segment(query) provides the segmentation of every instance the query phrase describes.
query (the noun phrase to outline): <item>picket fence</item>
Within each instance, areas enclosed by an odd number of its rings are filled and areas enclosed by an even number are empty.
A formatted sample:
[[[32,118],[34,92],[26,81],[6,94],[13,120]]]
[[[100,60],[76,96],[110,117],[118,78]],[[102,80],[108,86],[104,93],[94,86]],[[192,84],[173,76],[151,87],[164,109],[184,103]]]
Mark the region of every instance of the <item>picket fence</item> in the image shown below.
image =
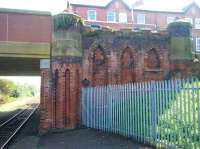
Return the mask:
[[[158,148],[179,148],[200,149],[200,97],[200,83],[198,79],[192,79],[180,80],[153,81],[140,83],[117,85],[113,85],[82,88],[82,99],[81,103],[82,109],[82,124],[86,127],[105,131],[123,135],[146,144],[152,145]]]

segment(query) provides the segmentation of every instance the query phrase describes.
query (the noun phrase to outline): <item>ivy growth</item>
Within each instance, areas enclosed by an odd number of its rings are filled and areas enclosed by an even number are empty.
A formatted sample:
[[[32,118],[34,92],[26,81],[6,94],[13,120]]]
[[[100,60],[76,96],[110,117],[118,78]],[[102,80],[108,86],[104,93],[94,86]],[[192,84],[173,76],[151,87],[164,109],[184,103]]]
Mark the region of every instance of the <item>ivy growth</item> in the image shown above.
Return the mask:
[[[83,22],[80,17],[77,16],[73,14],[67,13],[62,13],[57,15],[56,14],[53,18],[54,26],[54,31],[61,30],[66,30],[72,27],[81,27],[83,26]]]
[[[170,36],[177,37],[190,37],[191,29],[192,27],[190,23],[186,22],[172,22],[174,23],[170,23],[168,27],[168,31],[170,35]]]

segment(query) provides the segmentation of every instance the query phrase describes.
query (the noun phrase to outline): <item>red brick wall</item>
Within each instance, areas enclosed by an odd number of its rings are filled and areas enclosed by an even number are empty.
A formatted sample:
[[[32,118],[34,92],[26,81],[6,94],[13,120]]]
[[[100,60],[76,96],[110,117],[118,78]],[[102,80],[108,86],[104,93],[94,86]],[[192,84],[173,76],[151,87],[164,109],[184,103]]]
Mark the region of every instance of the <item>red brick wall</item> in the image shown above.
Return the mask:
[[[53,116],[53,127],[56,128],[76,128],[80,121],[80,96],[81,84],[82,72],[81,65],[79,64],[72,64],[74,63],[68,64],[58,64],[54,63],[53,66],[53,74],[54,78],[55,76],[56,71],[58,72],[57,85],[52,88],[52,94],[51,96],[54,104],[52,105],[53,109],[52,108]],[[55,77],[54,79],[55,82]]]
[[[48,69],[45,69],[41,70],[41,88],[40,105],[40,127],[41,129],[39,130],[46,130],[50,128],[52,128],[52,104],[50,88],[50,82],[48,81],[52,80],[50,78],[51,74],[50,76],[50,71]]]
[[[194,63],[191,61],[170,61],[168,54],[169,43],[164,34],[153,40],[154,35],[149,33],[143,35],[150,38],[139,40],[133,38],[134,32],[127,36],[119,38],[119,34],[108,32],[103,32],[103,35],[98,33],[98,38],[86,36],[83,36],[82,40],[83,56],[79,57],[65,56],[67,57],[54,57],[52,64],[52,83],[51,90],[49,90],[47,81],[49,77],[46,71],[41,72],[42,79],[41,96],[41,129],[56,128],[62,129],[65,128],[75,128],[81,124],[80,107],[82,81],[86,79],[89,81],[89,86],[95,86],[111,84],[119,84],[140,82],[154,80],[160,80],[169,79],[173,77],[178,77],[178,78],[191,76],[193,71],[191,67]],[[162,36],[165,39],[163,42]],[[45,78],[46,74],[48,78]]]
[[[7,29],[6,24],[6,19],[7,21],[6,16],[5,14],[0,14],[0,41],[5,41],[7,37],[7,36],[6,27]]]
[[[0,41],[8,41],[27,42],[51,42],[52,28],[52,16],[44,15],[35,15],[27,14],[7,13],[0,13],[0,33],[1,31],[0,37]]]
[[[90,81],[90,86],[96,86],[110,84],[122,84],[126,83],[146,81],[153,80],[162,80],[166,77],[170,70],[170,64],[168,56],[168,51],[165,49],[161,49],[158,47],[155,49],[156,53],[152,52],[152,53],[148,51],[151,49],[145,49],[138,51],[132,48],[126,48],[122,50],[117,51],[112,49],[105,49],[105,57],[102,57],[102,62],[97,62],[93,61],[96,50],[96,48],[88,50],[85,50],[85,55],[83,59],[83,77]]]
[[[174,60],[170,62],[170,70],[172,74],[173,77],[176,78],[185,78],[192,77],[195,72],[199,70],[198,69],[194,70],[195,66],[196,68],[196,63],[195,65],[191,59],[191,61],[187,60]],[[198,64],[198,66],[197,69],[199,66]]]

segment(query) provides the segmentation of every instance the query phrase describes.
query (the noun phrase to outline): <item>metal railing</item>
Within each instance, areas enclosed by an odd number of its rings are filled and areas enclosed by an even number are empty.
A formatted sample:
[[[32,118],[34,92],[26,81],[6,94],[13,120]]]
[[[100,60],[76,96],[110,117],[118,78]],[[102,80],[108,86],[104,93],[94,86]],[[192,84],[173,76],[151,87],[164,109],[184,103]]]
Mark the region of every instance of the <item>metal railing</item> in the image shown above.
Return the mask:
[[[123,135],[143,143],[152,145],[161,148],[191,148],[200,149],[200,89],[200,83],[198,79],[188,79],[186,80],[151,81],[149,82],[120,85],[111,85],[99,87],[83,88],[82,91],[82,123],[84,126]]]

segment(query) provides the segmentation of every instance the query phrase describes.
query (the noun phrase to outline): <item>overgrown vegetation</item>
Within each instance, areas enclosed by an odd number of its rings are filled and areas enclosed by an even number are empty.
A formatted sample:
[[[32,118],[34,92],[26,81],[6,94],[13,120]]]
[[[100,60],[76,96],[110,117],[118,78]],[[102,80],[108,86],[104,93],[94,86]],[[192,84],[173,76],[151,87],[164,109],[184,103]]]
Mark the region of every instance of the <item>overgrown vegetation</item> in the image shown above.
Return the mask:
[[[0,104],[6,103],[14,100],[21,97],[32,97],[37,95],[38,94],[38,90],[33,86],[26,84],[20,85],[22,84],[16,84],[13,82],[9,80],[3,79],[1,79],[0,82]]]
[[[186,22],[172,22],[174,23],[170,23],[168,26],[168,31],[171,36],[178,37],[190,37],[192,27],[190,23]]]
[[[200,137],[199,134],[199,108],[200,100],[199,102],[200,89],[199,91],[200,82],[189,82],[184,82],[178,84],[182,86],[180,86],[175,89],[162,89],[154,91],[156,101],[155,110],[156,116],[152,112],[152,99],[153,99],[151,91],[146,91],[145,94],[140,93],[135,96],[131,96],[130,94],[126,95],[120,94],[126,99],[122,100],[121,98],[123,98],[119,96],[120,101],[115,104],[113,102],[112,112],[114,115],[113,120],[114,120],[112,125],[117,129],[120,134],[132,134],[139,137],[144,138],[150,143],[154,141],[158,148],[164,148],[164,146],[169,145],[173,148],[179,147],[184,148],[190,147],[192,148],[199,149],[199,145],[198,147]],[[155,127],[153,127],[153,115],[156,120],[154,121]],[[153,129],[155,129],[156,134],[153,138]]]
[[[194,83],[186,82],[188,83],[184,83],[182,89],[176,95],[175,91],[171,91],[171,101],[169,102],[168,109],[164,111],[162,115],[159,116],[158,126],[157,127],[158,135],[160,135],[161,140],[163,144],[167,141],[169,141],[170,140],[173,145],[177,147],[179,146],[182,148],[190,147],[192,148],[199,149],[199,145],[198,147],[200,137],[199,134],[199,123],[198,125],[199,117],[198,113],[199,107],[199,102],[200,104],[199,97],[200,93],[198,88],[200,84],[200,82],[192,82]]]
[[[192,50],[191,32],[192,27],[190,23],[186,22],[174,22],[169,24],[168,29],[169,35],[171,36],[170,43],[170,59],[176,59],[187,60],[191,60],[193,59]]]
[[[93,128],[104,129],[137,139],[141,141],[145,141],[159,148],[185,148],[200,149],[199,143],[200,141],[200,100],[199,102],[200,89],[199,91],[200,83],[198,79],[189,79],[185,80],[170,80],[161,82],[137,84],[133,86],[118,85],[111,88],[100,87],[98,88],[93,88],[96,94],[101,93],[101,98],[93,94],[89,101],[85,102],[90,106],[88,113],[92,113],[92,117],[85,120],[89,120]],[[89,94],[93,93],[92,92],[89,87]],[[96,96],[96,100],[92,100]]]
[[[83,26],[83,22],[80,17],[77,16],[73,14],[67,13],[63,13],[56,15],[53,17],[54,27],[54,31],[61,30],[66,30],[70,28],[71,27],[81,27]]]

